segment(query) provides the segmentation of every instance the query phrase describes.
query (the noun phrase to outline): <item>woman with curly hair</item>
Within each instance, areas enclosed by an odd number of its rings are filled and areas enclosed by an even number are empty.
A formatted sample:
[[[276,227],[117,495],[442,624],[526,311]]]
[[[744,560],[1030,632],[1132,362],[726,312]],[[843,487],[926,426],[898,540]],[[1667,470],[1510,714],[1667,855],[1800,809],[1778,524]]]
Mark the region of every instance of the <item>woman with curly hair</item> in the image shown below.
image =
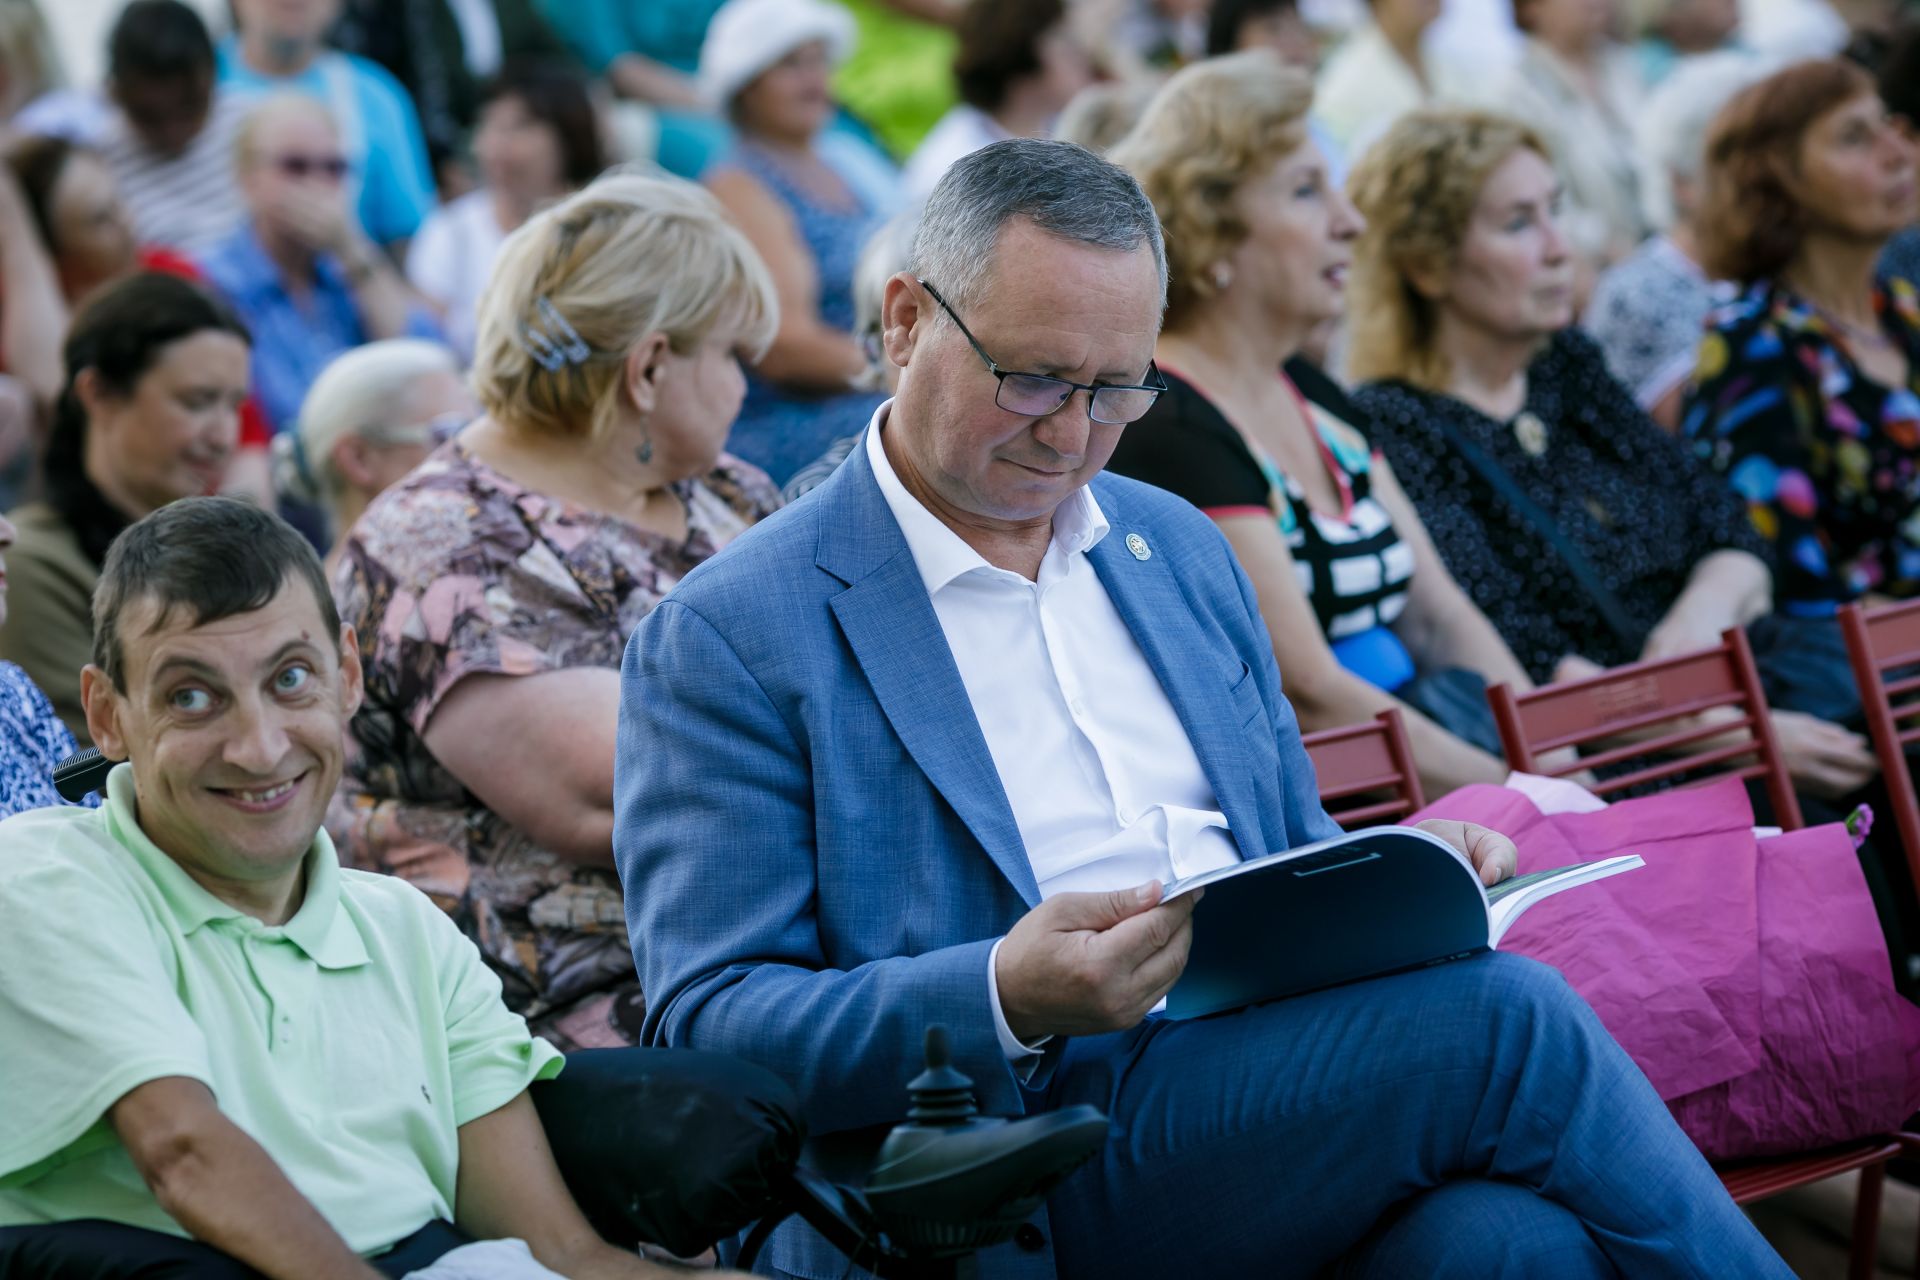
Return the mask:
[[[1721,112],[1709,142],[1701,245],[1709,273],[1745,285],[1744,294],[1711,316],[1681,423],[1699,457],[1744,499],[1753,528],[1776,549],[1779,607],[1802,616],[1825,616],[1861,596],[1909,597],[1920,593],[1920,301],[1912,281],[1876,278],[1876,263],[1890,238],[1920,213],[1913,148],[1892,121],[1867,74],[1838,59],[1796,64],[1747,89]]]
[[[1405,118],[1362,160],[1350,186],[1368,225],[1356,250],[1350,365],[1363,386],[1355,395],[1442,557],[1536,680],[1701,649],[1768,613],[1773,595],[1765,545],[1745,519],[1740,502],[1674,438],[1661,431],[1608,371],[1597,345],[1572,327],[1574,256],[1559,221],[1561,192],[1547,148],[1530,126],[1504,116],[1472,111],[1429,111]],[[1775,722],[1801,788],[1839,797],[1874,775],[1874,758],[1861,737],[1807,713],[1778,712]]]
[[[1362,219],[1327,175],[1327,161],[1306,130],[1313,81],[1266,50],[1220,57],[1182,71],[1169,81],[1111,157],[1134,173],[1161,216],[1169,265],[1169,305],[1155,360],[1169,386],[1146,416],[1121,435],[1108,469],[1169,489],[1207,512],[1226,536],[1254,587],[1304,729],[1323,729],[1368,719],[1384,708],[1401,705],[1424,782],[1436,793],[1507,776],[1483,694],[1483,681],[1531,685],[1519,663],[1446,569],[1386,461],[1375,453],[1356,410],[1327,376],[1297,356],[1313,332],[1343,315],[1346,274]]]

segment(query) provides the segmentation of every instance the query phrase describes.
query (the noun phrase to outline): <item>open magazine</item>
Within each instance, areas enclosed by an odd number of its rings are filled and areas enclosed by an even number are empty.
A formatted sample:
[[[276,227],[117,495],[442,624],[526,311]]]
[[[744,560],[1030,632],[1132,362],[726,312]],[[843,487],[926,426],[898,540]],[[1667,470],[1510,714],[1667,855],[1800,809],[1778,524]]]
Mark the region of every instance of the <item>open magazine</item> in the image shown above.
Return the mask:
[[[1465,855],[1423,830],[1380,826],[1175,881],[1165,887],[1165,901],[1204,886],[1208,891],[1194,913],[1193,941],[1186,969],[1167,997],[1167,1017],[1194,1017],[1459,958],[1495,948],[1515,920],[1534,904],[1557,893],[1645,865],[1638,855],[1626,855],[1515,877],[1487,889]]]

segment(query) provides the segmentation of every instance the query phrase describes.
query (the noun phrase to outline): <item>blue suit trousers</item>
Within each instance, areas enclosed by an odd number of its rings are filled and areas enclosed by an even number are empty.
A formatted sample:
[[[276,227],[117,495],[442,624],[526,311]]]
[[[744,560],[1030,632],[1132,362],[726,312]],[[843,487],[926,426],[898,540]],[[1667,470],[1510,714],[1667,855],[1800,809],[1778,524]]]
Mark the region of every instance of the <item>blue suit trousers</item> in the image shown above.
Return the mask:
[[[1522,957],[1489,955],[1189,1022],[1155,1018],[1128,1032],[1070,1042],[1040,1101],[1045,1108],[1091,1102],[1112,1116],[1115,1134],[1101,1157],[1062,1186],[1048,1206],[1060,1276],[1173,1275],[1199,1264],[1210,1275],[1405,1277],[1781,1277],[1792,1275],[1736,1206],[1640,1072],[1556,971]]]

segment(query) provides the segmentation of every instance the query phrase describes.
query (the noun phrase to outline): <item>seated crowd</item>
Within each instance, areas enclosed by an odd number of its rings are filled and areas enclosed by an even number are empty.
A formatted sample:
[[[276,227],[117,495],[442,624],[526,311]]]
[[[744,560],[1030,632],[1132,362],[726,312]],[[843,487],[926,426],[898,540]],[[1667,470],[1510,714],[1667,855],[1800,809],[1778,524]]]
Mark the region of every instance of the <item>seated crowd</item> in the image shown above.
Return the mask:
[[[1920,320],[1913,27],[1818,0],[1788,36],[1709,1],[1516,0],[1510,9],[1373,0],[1351,15],[1287,0],[245,0],[116,4],[99,86],[68,85],[30,0],[0,25],[0,558],[0,1276],[662,1276],[682,1261],[602,1239],[567,1185],[534,1099],[569,1063],[685,1046],[760,1065],[790,1085],[815,1136],[895,1123],[931,1022],[995,1115],[1095,1104],[1116,1134],[1015,1242],[982,1255],[983,1275],[1790,1276],[1634,1060],[1554,967],[1497,954],[1191,1020],[1158,1015],[1192,945],[1195,895],[1161,900],[1171,880],[1332,836],[1302,736],[1398,711],[1428,794],[1511,780],[1489,699],[1748,637],[1792,789],[1813,824],[1888,802],[1840,635],[1840,607],[1920,598]],[[1898,988],[1920,989],[1920,898],[1889,823],[1856,843]],[[840,1275],[854,1264],[797,1221],[771,1237],[778,1275]],[[1503,832],[1426,822],[1493,885],[1521,861]],[[96,793],[63,801],[53,768],[87,746],[112,763]]]

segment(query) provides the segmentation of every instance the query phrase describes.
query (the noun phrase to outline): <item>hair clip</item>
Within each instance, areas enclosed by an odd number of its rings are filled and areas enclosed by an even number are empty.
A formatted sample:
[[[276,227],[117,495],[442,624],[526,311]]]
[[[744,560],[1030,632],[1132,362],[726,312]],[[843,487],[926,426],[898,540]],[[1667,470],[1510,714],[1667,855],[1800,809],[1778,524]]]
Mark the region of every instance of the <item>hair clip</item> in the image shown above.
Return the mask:
[[[547,372],[556,372],[567,365],[585,363],[593,353],[590,347],[545,295],[536,300],[536,307],[551,329],[522,324],[520,334],[520,346]]]

